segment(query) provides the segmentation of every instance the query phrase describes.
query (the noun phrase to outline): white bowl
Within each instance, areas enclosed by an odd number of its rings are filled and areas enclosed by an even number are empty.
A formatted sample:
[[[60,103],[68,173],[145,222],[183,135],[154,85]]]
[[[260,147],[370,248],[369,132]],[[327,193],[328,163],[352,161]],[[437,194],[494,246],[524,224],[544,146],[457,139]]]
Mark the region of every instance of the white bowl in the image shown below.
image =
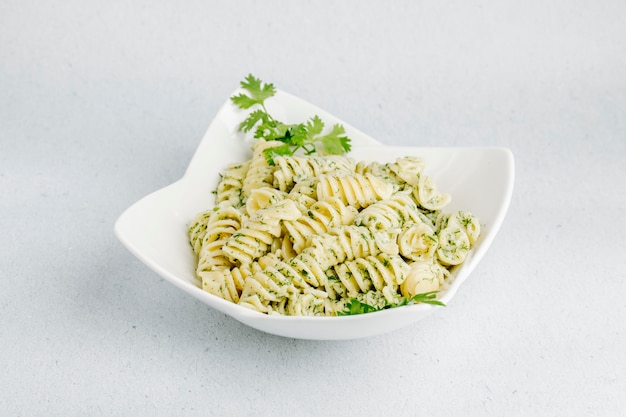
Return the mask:
[[[183,177],[174,183],[146,196],[124,211],[115,223],[115,233],[127,249],[155,272],[197,299],[245,324],[264,332],[292,338],[326,340],[354,339],[386,333],[411,324],[444,307],[422,304],[399,307],[373,313],[336,317],[303,317],[266,315],[224,300],[202,290],[194,273],[195,259],[187,237],[187,225],[198,213],[214,206],[214,191],[220,174],[229,163],[251,158],[249,140],[236,130],[245,115],[228,100],[222,107],[208,129]],[[395,147],[385,146],[324,111],[294,96],[279,91],[267,103],[268,111],[278,119],[290,123],[303,121],[317,113],[327,124],[342,123],[352,141],[352,150],[349,155],[355,159],[385,162],[394,161],[397,157],[410,155],[423,157],[426,172],[433,178],[439,189],[452,195],[452,201],[444,210],[462,209],[471,212],[479,218],[482,226],[482,235],[463,264],[452,271],[445,288],[438,295],[438,299],[448,305],[456,292],[486,253],[501,225],[509,205],[514,184],[514,160],[511,152],[504,148],[445,148]]]

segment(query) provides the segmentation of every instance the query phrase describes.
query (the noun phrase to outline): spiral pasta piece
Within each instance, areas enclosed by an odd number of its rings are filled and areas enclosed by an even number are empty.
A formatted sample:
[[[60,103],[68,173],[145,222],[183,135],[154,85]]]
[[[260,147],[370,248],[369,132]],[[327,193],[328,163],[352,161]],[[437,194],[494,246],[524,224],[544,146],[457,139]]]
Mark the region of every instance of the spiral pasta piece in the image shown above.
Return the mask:
[[[216,204],[219,205],[226,204],[238,207],[238,206],[242,205],[242,192],[244,179],[246,176],[250,165],[250,161],[246,161],[241,163],[235,163],[228,165],[221,175],[217,187],[215,197]]]
[[[413,194],[417,202],[424,208],[430,210],[440,210],[451,201],[451,197],[449,194],[440,192],[437,188],[432,178],[426,175],[419,175],[418,184],[414,189]]]
[[[293,221],[285,221],[284,226],[288,232],[289,237],[293,243],[293,248],[296,253],[300,253],[307,245],[309,238],[314,235],[318,235],[326,232],[332,227],[351,224],[358,213],[356,209],[343,203],[341,199],[334,197],[330,197],[323,200],[315,202],[306,211],[304,215]]]
[[[334,271],[347,290],[349,297],[354,297],[360,293],[366,293],[371,290],[384,291],[389,295],[397,293],[398,288],[408,274],[410,269],[409,265],[399,255],[391,255],[382,253],[376,256],[369,256],[362,258],[358,258],[351,261],[347,261],[334,267]]]
[[[241,294],[247,278],[262,270],[262,268],[258,262],[252,262],[251,264],[247,264],[236,267],[234,267],[229,270],[223,270],[224,273],[228,272],[231,276],[237,290]]]
[[[241,306],[264,313],[269,313],[269,303],[273,301],[277,302],[287,296],[287,288],[279,282],[274,282],[269,275],[260,275],[253,278],[248,278],[238,303]]]
[[[274,314],[296,316],[323,316],[328,315],[327,309],[328,303],[328,296],[325,292],[311,288],[307,288],[300,292],[295,292],[289,295],[279,302],[273,302],[268,305],[268,314]]]
[[[361,210],[355,218],[355,224],[362,225],[375,229],[384,230],[388,230],[401,227],[408,223],[419,223],[423,222],[423,216],[419,211],[415,202],[411,196],[404,192],[396,192],[389,198],[378,201]]]
[[[305,253],[303,252],[291,259],[288,263],[288,270],[293,272],[295,277],[304,281],[308,285],[318,288],[326,288],[328,291],[328,279],[324,268],[316,258],[309,253]],[[301,283],[300,286],[305,287]]]
[[[274,205],[259,210],[242,225],[241,229],[227,239],[223,247],[223,252],[230,260],[233,264],[238,265],[249,263],[263,255],[267,252],[275,237],[281,236],[281,222],[284,220],[296,220],[301,214],[295,203],[291,200],[283,200]]]
[[[337,155],[329,155],[324,157],[312,155],[304,156],[275,156],[273,159],[276,166],[274,173],[274,187],[280,190],[288,192],[292,189],[295,183],[327,173],[341,171],[350,172],[354,171],[355,162],[349,158]]]
[[[212,212],[207,223],[206,231],[203,238],[201,248],[198,254],[198,259],[197,272],[208,271],[218,269],[230,268],[234,265],[224,253],[222,249],[227,240],[240,229],[244,217],[239,210],[231,206],[221,206]]]
[[[318,199],[317,192],[317,188],[318,178],[310,178],[296,183],[289,193],[288,198],[292,199],[305,207],[309,207],[315,203]]]
[[[252,276],[263,269],[260,264],[264,262],[265,256],[256,261],[249,264],[233,267],[227,270],[227,268],[208,271],[201,271],[197,273],[202,282],[202,288],[206,291],[212,294],[233,302],[238,303],[244,287],[246,279]]]
[[[376,177],[397,185],[401,184],[401,180],[397,177],[395,173],[390,167],[389,163],[381,163],[376,161],[370,162],[362,161],[358,161],[355,168],[355,173],[362,175],[372,175]]]
[[[239,301],[239,292],[230,269],[222,269],[220,270],[203,270],[198,272],[197,275],[201,281],[203,290],[231,302],[238,303]]]
[[[269,252],[275,254],[279,258],[283,260],[290,259],[297,255],[297,252],[294,250],[293,243],[289,236],[285,234],[274,239],[270,246]]]
[[[284,192],[270,187],[262,187],[251,190],[247,200],[246,201],[245,206],[247,214],[251,216],[259,210],[269,207],[284,199],[288,195]]]
[[[438,238],[434,230],[428,225],[424,223],[415,223],[403,229],[398,236],[398,245],[400,253],[407,259],[414,261],[426,260],[434,258],[438,244]]]
[[[188,233],[189,242],[192,248],[195,255],[198,255],[202,247],[203,240],[207,230],[207,224],[211,215],[214,210],[208,210],[198,214],[190,223],[187,233]]]
[[[436,252],[438,260],[444,265],[451,266],[461,264],[467,257],[470,247],[470,241],[468,235],[460,225],[452,224],[440,231],[439,230],[438,245]]]
[[[288,281],[284,280],[283,276],[273,269],[269,268],[262,273],[257,273],[252,277],[246,279],[243,291],[238,303],[240,305],[260,312],[269,313],[269,307],[270,302],[278,302],[287,296],[292,285]]]
[[[317,194],[319,199],[323,199],[329,197],[339,197],[345,204],[350,205],[358,209],[366,207],[375,202],[390,197],[394,191],[393,185],[380,178],[370,174],[361,175],[361,174],[326,174],[319,177],[319,181],[317,185]]]
[[[307,283],[300,274],[287,263],[281,260],[276,255],[268,255],[258,262],[262,269],[247,277],[244,282],[244,287],[238,304],[267,313],[270,309],[270,303],[279,303],[286,297],[299,291],[296,287],[305,288],[310,288]]]
[[[410,298],[415,295],[434,291],[438,291],[449,273],[443,266],[435,262],[429,261],[419,261],[410,264],[409,272],[406,278],[400,286],[400,290],[403,296]]]
[[[463,211],[457,211],[450,214],[441,214],[437,220],[437,226],[439,229],[439,245],[436,253],[440,262],[444,265],[449,266],[457,265],[464,262],[471,248],[480,236],[481,228],[479,221],[473,214]]]
[[[386,232],[375,232],[368,228],[363,226],[347,225],[349,226],[338,226],[331,229],[326,233],[318,236],[311,237],[311,245],[304,249],[302,253],[307,254],[315,258],[324,270],[341,263],[358,258],[381,253],[395,254],[399,252],[395,239]]]
[[[226,240],[240,228],[244,217],[239,210],[231,206],[220,206],[213,211],[207,223],[207,230],[203,239],[203,243],[198,255],[198,261],[195,275],[200,279],[203,290],[227,300],[234,302],[238,302],[240,292],[243,284],[237,280],[231,269],[233,265],[223,252],[222,248]]]
[[[243,180],[241,196],[244,201],[249,197],[253,189],[264,187],[273,187],[273,174],[275,170],[275,166],[270,165],[267,160],[264,153],[265,149],[282,145],[283,143],[279,141],[273,141],[257,140],[252,143],[253,154],[250,162],[249,167]]]
[[[452,221],[459,225],[463,228],[467,235],[471,246],[475,244],[479,237],[481,232],[481,226],[478,218],[471,213],[464,211],[458,211],[453,213],[449,216],[448,225]]]
[[[413,187],[417,187],[419,180],[424,168],[424,162],[422,158],[411,156],[404,156],[396,159],[395,163],[389,164],[389,169],[396,174],[396,177]]]

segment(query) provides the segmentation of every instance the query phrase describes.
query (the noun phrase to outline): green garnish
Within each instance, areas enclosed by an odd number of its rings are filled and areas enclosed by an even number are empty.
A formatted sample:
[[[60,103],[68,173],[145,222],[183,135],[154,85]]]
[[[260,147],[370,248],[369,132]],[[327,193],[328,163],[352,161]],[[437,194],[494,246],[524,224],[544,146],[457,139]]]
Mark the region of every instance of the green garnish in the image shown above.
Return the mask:
[[[420,303],[442,306],[446,306],[444,303],[436,299],[437,291],[432,291],[430,292],[417,294],[410,298],[403,297],[399,297],[396,302],[391,303],[387,302],[381,307],[369,305],[355,298],[351,299],[346,305],[346,310],[337,313],[338,316],[344,316],[360,314],[364,314],[396,307]]]
[[[445,306],[444,303],[436,299],[438,291],[429,292],[417,294],[412,297],[408,299],[405,297],[400,297],[398,302],[392,305],[391,307],[395,307],[400,306],[420,303],[441,306]]]
[[[360,314],[364,314],[380,310],[381,309],[362,302],[356,299],[351,299],[346,305],[347,309],[343,311],[337,313],[338,316],[343,316]]]
[[[247,117],[239,126],[239,130],[246,133],[254,130],[254,138],[270,141],[279,141],[285,144],[264,150],[266,158],[271,165],[274,165],[273,156],[292,156],[300,149],[306,156],[315,153],[341,155],[351,150],[351,139],[346,135],[344,127],[340,124],[335,124],[329,132],[324,133],[324,123],[318,115],[313,116],[303,123],[287,124],[277,120],[266,110],[265,101],[276,94],[276,89],[273,84],[264,82],[250,74],[240,83],[245,92],[232,96],[231,101],[241,109],[251,110]]]

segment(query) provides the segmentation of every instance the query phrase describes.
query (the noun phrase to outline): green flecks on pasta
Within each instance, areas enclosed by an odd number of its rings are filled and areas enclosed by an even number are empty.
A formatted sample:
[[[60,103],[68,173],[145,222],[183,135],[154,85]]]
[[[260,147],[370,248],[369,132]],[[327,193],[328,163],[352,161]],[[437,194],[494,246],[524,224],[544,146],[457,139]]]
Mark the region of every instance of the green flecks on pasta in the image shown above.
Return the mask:
[[[402,304],[397,301],[440,290],[453,266],[464,263],[480,236],[481,226],[478,218],[469,211],[443,211],[451,199],[449,194],[439,191],[433,178],[425,173],[425,161],[416,156],[407,156],[388,163],[356,161],[344,156],[301,155],[289,156],[274,155],[274,165],[268,164],[263,150],[278,144],[268,141],[256,141],[252,143],[252,156],[249,160],[232,163],[221,172],[214,192],[215,204],[191,219],[187,231],[189,243],[196,258],[196,275],[203,289],[218,297],[265,314],[334,316],[345,313],[352,300],[371,307],[371,311]]]

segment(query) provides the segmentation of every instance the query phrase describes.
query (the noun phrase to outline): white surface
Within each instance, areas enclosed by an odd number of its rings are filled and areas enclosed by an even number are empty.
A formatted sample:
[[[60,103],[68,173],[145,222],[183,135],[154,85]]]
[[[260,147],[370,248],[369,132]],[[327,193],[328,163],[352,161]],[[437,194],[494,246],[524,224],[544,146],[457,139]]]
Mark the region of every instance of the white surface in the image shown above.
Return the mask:
[[[272,1],[262,2],[42,2],[8,0],[0,4],[0,278],[0,415],[55,415],[417,415],[621,415],[626,409],[626,296],[626,198],[622,188],[626,182],[626,3],[620,1],[478,2],[349,1],[333,3]],[[424,146],[504,146],[516,156],[516,185],[511,207],[494,245],[446,309],[390,335],[348,342],[312,342],[277,337],[253,330],[193,299],[150,271],[117,241],[111,227],[121,212],[140,197],[181,177],[208,124],[236,83],[250,72],[325,109],[385,144]]]
[[[315,340],[345,340],[373,336],[387,333],[425,318],[439,308],[424,304],[392,309],[384,312],[346,317],[284,317],[262,314],[202,291],[195,273],[198,261],[193,254],[186,231],[195,216],[215,207],[215,197],[211,191],[216,189],[221,174],[230,163],[247,161],[252,157],[249,137],[237,131],[243,113],[230,102],[231,93],[211,123],[182,178],[145,196],[126,209],[115,222],[114,231],[121,242],[139,259],[161,276],[199,300],[249,326],[273,334],[286,337]],[[279,90],[267,103],[272,114],[283,114],[279,119],[288,123],[295,123],[316,115],[328,126],[339,124],[344,127],[352,148],[348,156],[357,161],[395,162],[399,158],[410,156],[423,158],[426,174],[432,177],[436,187],[452,196],[452,201],[442,209],[448,214],[461,209],[476,216],[482,225],[480,237],[463,263],[452,270],[437,298],[445,304],[449,304],[461,285],[483,257],[497,235],[510,204],[514,182],[514,157],[507,148],[412,147],[383,145],[362,132],[305,100]]]

